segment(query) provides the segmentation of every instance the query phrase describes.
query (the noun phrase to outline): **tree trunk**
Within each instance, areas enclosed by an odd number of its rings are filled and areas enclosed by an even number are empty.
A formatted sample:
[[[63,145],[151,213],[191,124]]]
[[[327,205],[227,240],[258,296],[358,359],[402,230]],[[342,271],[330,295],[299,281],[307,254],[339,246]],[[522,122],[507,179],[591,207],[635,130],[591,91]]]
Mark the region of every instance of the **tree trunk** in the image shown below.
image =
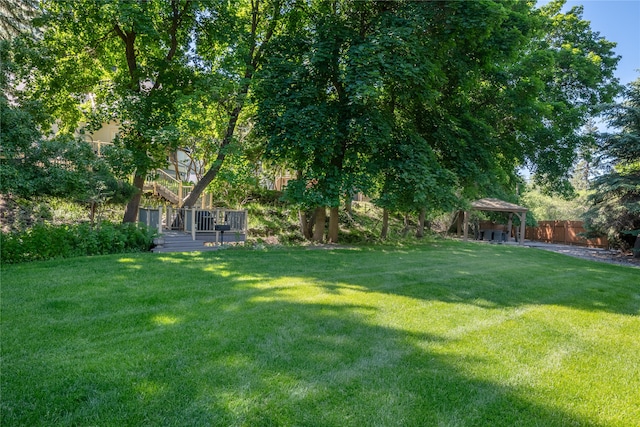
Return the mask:
[[[315,227],[313,235],[313,241],[318,242],[322,242],[324,238],[325,225],[326,219],[326,207],[317,207],[314,215],[315,219]]]
[[[389,221],[389,212],[387,208],[384,208],[383,211],[381,239],[386,240],[388,235]]]
[[[349,194],[345,203],[345,210],[350,216],[352,213],[352,204],[353,196]]]
[[[226,148],[230,145],[236,126],[239,116],[244,104],[244,97],[242,103],[235,107],[229,119],[225,136],[222,142],[217,156],[211,167],[205,174],[196,184],[193,189],[182,202],[181,207],[185,207],[189,208],[193,206],[209,184],[214,180],[223,164],[226,154]],[[248,88],[246,86],[245,95]]]
[[[95,201],[91,201],[89,205],[89,217],[91,228],[95,227],[96,222],[95,221],[95,216],[96,212],[97,204]]]
[[[418,224],[416,232],[416,237],[419,238],[423,238],[424,236],[424,229],[426,213],[426,208],[422,208],[420,211],[418,220]]]
[[[640,258],[640,233],[636,238],[634,245],[633,253],[633,257],[636,258]]]
[[[402,235],[404,238],[408,234],[410,227],[410,217],[408,213],[407,212],[404,216],[404,226],[402,231]]]
[[[328,242],[333,243],[338,243],[339,221],[339,207],[331,207],[330,210],[329,228],[328,237]]]
[[[300,231],[304,238],[310,241],[312,237],[313,223],[314,221],[313,214],[311,218],[309,218],[304,210],[299,210],[299,221]]]
[[[137,172],[134,178],[133,184],[139,191],[131,198],[126,207],[123,219],[123,223],[133,223],[137,221],[138,213],[144,185],[145,177],[144,175],[140,176]]]

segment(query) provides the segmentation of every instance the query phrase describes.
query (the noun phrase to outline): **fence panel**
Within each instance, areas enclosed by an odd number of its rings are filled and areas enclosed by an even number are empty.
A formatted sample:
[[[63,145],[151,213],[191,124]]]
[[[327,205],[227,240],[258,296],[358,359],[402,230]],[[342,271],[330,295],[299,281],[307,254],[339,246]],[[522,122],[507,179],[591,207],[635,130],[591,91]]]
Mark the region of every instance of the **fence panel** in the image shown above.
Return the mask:
[[[530,240],[551,243],[572,245],[593,247],[608,248],[608,241],[606,237],[592,238],[588,239],[580,235],[586,231],[582,221],[539,221],[537,227],[527,227],[526,232],[526,238]]]
[[[225,211],[225,223],[230,225],[232,231],[244,232],[247,228],[247,210],[236,210],[232,211]]]
[[[138,222],[147,225],[148,227],[156,229],[161,233],[162,227],[162,208],[150,208],[140,207],[138,213]]]
[[[566,231],[567,230],[567,226],[566,222],[556,222],[553,226],[552,240],[556,243],[568,244]]]

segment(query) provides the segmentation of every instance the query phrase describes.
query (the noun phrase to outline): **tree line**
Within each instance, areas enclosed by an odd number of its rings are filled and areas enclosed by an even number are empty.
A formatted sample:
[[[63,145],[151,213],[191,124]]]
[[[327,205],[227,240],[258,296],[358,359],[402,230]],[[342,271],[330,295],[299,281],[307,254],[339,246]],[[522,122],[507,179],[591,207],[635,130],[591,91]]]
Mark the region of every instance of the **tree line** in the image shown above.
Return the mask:
[[[118,123],[120,129],[105,165],[81,170],[108,170],[115,179],[133,175],[133,189],[118,191],[111,182],[109,188],[128,199],[123,221],[135,221],[145,177],[157,167],[165,167],[168,154],[185,145],[206,164],[206,171],[182,205],[193,206],[202,192],[215,181],[225,163],[237,153],[251,154],[253,160],[293,170],[297,178],[289,182],[285,198],[300,209],[300,230],[309,239],[324,240],[325,215],[329,211],[328,241],[337,241],[339,207],[356,192],[363,192],[387,212],[417,213],[421,225],[429,215],[465,206],[473,197],[492,196],[513,200],[521,168],[530,168],[538,185],[560,193],[570,190],[569,174],[580,148],[593,140],[582,128],[621,91],[613,73],[619,59],[613,51],[615,44],[598,35],[582,17],[581,6],[563,12],[564,1],[558,0],[537,9],[534,1],[471,1],[241,0],[141,0],[135,1],[43,0],[28,18],[28,31],[13,31],[3,43],[3,90],[3,109],[28,116],[28,121],[16,119],[18,131],[26,126],[43,135],[55,123],[58,135],[71,135],[79,129],[91,131],[108,122]],[[21,191],[3,177],[2,194]],[[31,135],[14,152],[25,151],[37,136]],[[25,6],[34,3],[26,0],[2,0]],[[45,183],[35,191],[49,191]],[[3,145],[18,144],[7,140],[3,135]]]

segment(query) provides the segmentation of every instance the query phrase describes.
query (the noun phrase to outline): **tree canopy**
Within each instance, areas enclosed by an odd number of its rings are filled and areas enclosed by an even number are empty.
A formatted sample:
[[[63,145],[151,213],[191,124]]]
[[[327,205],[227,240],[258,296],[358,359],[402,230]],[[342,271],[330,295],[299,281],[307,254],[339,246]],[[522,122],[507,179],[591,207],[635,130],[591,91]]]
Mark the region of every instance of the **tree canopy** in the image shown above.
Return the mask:
[[[104,157],[98,157],[91,146],[69,135],[60,135],[44,139],[38,123],[48,116],[39,102],[17,104],[9,81],[15,67],[5,41],[0,41],[0,116],[2,121],[0,139],[0,193],[13,201],[20,200],[30,200],[46,196],[53,196],[88,205],[94,210],[96,203],[111,202],[126,203],[133,193],[126,176],[118,173],[119,168],[112,166],[119,160],[121,153],[113,147]]]
[[[115,143],[131,153],[129,169],[135,174],[134,184],[140,191],[147,173],[157,166],[165,166],[167,154],[178,147],[180,138],[177,123],[189,96],[193,93],[196,80],[195,70],[188,62],[189,45],[196,22],[196,2],[190,0],[99,2],[91,0],[73,1],[47,0],[42,2],[42,17],[35,22],[42,27],[42,36],[32,44],[31,55],[22,57],[21,77],[27,83],[26,96],[41,100],[56,121],[60,132],[73,133],[83,122],[92,130],[109,121],[118,123],[120,127]],[[135,221],[140,195],[139,191],[130,201],[124,221]]]
[[[37,0],[0,0],[0,40],[9,40],[21,34],[30,32],[31,28],[30,21],[37,13]]]
[[[512,194],[518,182],[518,169],[530,167],[539,184],[562,192],[578,148],[588,141],[581,129],[602,103],[611,102],[619,87],[612,74],[618,60],[612,44],[591,29],[578,6],[563,14],[563,0],[554,1],[538,10],[533,2],[484,0],[471,2],[366,2],[354,0],[168,0],[129,1],[47,0],[40,2],[42,15],[32,22],[42,31],[39,38],[14,42],[20,66],[15,77],[26,85],[19,102],[39,101],[63,133],[76,131],[83,122],[90,131],[109,121],[121,125],[115,143],[129,154],[120,166],[134,174],[134,185],[141,190],[146,174],[165,164],[168,154],[185,145],[200,153],[208,168],[183,204],[192,207],[201,193],[217,177],[228,154],[242,152],[238,131],[251,132],[252,152],[265,152],[262,160],[298,172],[287,188],[288,199],[304,210],[331,207],[330,230],[336,230],[337,206],[358,190],[389,210],[426,213],[453,209],[473,197]],[[135,220],[140,192],[131,199],[124,220]],[[264,143],[264,149],[255,149],[256,140]]]
[[[346,0],[311,2],[300,7],[299,20],[291,24],[273,39],[254,94],[257,104],[256,129],[266,140],[266,157],[298,171],[298,180],[289,184],[289,198],[304,207],[337,206],[341,198],[357,189],[375,198],[379,204],[396,210],[451,209],[459,198],[514,192],[519,167],[530,166],[541,184],[562,191],[578,148],[583,142],[580,130],[601,103],[610,101],[618,89],[613,73],[617,60],[612,51],[614,45],[593,32],[581,17],[581,7],[560,14],[562,2],[554,2],[539,11],[526,2],[362,2]]]

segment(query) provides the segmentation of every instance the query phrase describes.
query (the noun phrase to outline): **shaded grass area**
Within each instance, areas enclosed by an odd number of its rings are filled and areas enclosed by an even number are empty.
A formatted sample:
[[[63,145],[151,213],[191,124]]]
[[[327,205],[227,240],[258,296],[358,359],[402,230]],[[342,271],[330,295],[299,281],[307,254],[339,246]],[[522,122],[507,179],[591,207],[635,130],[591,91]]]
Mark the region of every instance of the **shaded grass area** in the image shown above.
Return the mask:
[[[327,250],[273,249],[264,251],[232,250],[204,253],[115,255],[2,267],[2,425],[306,425],[310,426],[415,425],[471,426],[632,426],[640,420],[640,275],[636,269],[581,260],[533,249],[442,241],[405,248],[400,247]]]

